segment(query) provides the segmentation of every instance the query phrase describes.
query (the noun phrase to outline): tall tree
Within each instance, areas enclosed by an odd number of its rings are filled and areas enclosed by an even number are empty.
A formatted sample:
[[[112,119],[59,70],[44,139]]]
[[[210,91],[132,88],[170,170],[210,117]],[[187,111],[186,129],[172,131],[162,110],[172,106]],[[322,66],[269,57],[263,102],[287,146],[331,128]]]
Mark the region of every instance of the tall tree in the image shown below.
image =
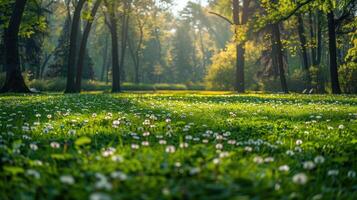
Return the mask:
[[[6,76],[5,85],[1,88],[0,92],[8,92],[25,93],[29,93],[30,91],[26,85],[23,77],[21,73],[20,60],[18,46],[18,36],[21,22],[25,8],[27,0],[16,0],[13,9],[9,24],[5,32],[4,40],[5,54]]]
[[[305,82],[306,82],[305,88],[309,90],[311,89],[311,78],[309,68],[309,64],[307,48],[307,42],[305,34],[305,30],[304,26],[303,19],[300,13],[299,13],[295,16],[297,16],[298,29],[298,33],[300,42],[301,50],[301,55],[303,63],[303,69],[305,73],[305,78],[306,78]]]
[[[84,60],[86,51],[87,43],[90,32],[95,16],[100,5],[102,1],[103,0],[97,0],[94,5],[91,12],[90,17],[87,21],[83,34],[78,55],[77,73],[76,76],[76,92],[80,92],[81,88],[82,74],[84,64]]]
[[[341,92],[339,81],[338,73],[337,56],[336,36],[336,30],[334,14],[333,10],[331,10],[327,13],[328,27],[328,32],[329,50],[330,70],[331,83],[332,91],[333,94],[340,94]]]
[[[65,93],[75,93],[76,91],[75,78],[75,68],[77,59],[77,51],[78,37],[80,24],[81,12],[86,1],[87,0],[79,0],[75,8],[72,21],[70,37],[69,58],[68,57],[67,83]]]
[[[106,23],[110,31],[111,35],[112,53],[111,52],[112,58],[112,88],[112,92],[114,93],[121,92],[121,83],[119,59],[118,35],[117,18],[115,10],[116,5],[116,1],[114,0],[104,0],[106,8],[108,9],[108,12],[105,18],[106,19]]]

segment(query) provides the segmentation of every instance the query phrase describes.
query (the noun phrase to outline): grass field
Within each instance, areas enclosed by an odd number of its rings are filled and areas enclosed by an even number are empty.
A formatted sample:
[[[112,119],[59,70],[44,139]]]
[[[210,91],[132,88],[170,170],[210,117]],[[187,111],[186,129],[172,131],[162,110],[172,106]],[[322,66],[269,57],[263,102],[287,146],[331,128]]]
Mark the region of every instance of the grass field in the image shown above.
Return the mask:
[[[85,199],[98,200],[121,199],[281,199],[357,199],[357,96],[299,95],[266,95],[260,94],[236,95],[228,93],[208,92],[189,93],[185,92],[161,92],[163,93],[111,94],[101,94],[65,95],[57,94],[26,96],[0,96],[0,155],[1,159],[0,178],[0,199]]]

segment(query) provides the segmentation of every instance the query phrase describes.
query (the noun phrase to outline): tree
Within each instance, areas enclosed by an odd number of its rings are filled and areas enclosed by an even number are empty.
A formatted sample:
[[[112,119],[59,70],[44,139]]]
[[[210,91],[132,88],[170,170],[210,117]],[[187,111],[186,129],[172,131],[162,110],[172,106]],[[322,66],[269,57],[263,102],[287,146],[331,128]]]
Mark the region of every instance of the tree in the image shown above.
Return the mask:
[[[77,72],[76,77],[76,92],[80,92],[81,88],[82,73],[83,69],[85,56],[87,43],[90,32],[95,16],[100,5],[102,0],[97,0],[94,5],[93,7],[90,15],[90,19],[87,20],[87,23],[83,32],[82,40],[81,41],[78,56]]]
[[[79,29],[81,14],[82,9],[86,1],[87,0],[79,0],[75,8],[72,21],[70,37],[69,50],[67,77],[67,83],[65,93],[74,93],[76,92],[75,79],[75,68],[77,59],[77,49],[78,39]]]
[[[112,58],[112,74],[113,78],[112,83],[112,93],[121,92],[121,77],[120,79],[121,73],[120,74],[119,56],[118,38],[117,17],[115,11],[116,5],[116,1],[108,0],[104,0],[105,5],[108,12],[106,16],[106,20],[105,21],[110,31],[111,35],[112,53],[111,52]]]
[[[5,85],[1,88],[0,92],[8,92],[25,93],[29,93],[30,91],[26,85],[23,77],[21,73],[20,60],[18,46],[18,36],[21,22],[25,8],[27,0],[16,0],[13,9],[9,24],[5,32],[4,40],[5,54],[6,76]]]

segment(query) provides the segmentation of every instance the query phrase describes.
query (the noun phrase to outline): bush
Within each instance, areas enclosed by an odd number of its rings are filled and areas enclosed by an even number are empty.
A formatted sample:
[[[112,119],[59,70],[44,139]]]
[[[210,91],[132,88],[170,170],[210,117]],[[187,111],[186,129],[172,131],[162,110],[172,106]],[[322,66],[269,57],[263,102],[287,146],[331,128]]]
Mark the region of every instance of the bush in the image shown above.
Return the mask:
[[[357,63],[353,62],[349,62],[349,63],[343,65],[339,67],[339,75],[340,79],[341,87],[345,94],[346,93],[357,93]]]

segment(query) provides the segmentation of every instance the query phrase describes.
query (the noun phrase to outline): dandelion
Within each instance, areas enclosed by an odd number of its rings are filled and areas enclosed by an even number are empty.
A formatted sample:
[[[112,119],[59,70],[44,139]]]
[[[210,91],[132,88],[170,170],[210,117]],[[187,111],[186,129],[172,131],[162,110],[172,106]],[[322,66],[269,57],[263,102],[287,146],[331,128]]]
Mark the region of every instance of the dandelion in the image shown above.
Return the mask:
[[[325,162],[325,158],[322,156],[317,156],[314,158],[314,162],[317,164],[321,164]]]
[[[311,161],[307,161],[303,163],[303,168],[309,170],[311,170],[315,168],[315,163]]]
[[[64,184],[66,184],[70,185],[74,184],[75,180],[74,179],[71,175],[63,175],[60,177],[60,181]]]
[[[344,129],[345,127],[345,126],[341,124],[341,125],[338,126],[339,129]]]
[[[268,163],[273,162],[274,162],[274,158],[272,157],[268,157],[264,159],[264,162]]]
[[[290,169],[291,168],[287,165],[283,165],[278,168],[280,170],[278,171],[288,172]]]
[[[295,144],[299,146],[300,145],[302,145],[303,141],[299,139],[300,140],[296,140]]]
[[[175,162],[174,166],[177,168],[179,168],[183,165],[179,162]]]
[[[227,143],[231,145],[235,145],[236,144],[236,140],[228,140],[228,142]]]
[[[292,180],[295,184],[304,185],[307,183],[308,179],[307,175],[304,173],[297,173],[299,174],[295,174],[292,179]]]
[[[220,163],[220,159],[219,158],[215,158],[214,160],[213,158],[213,163],[217,165],[218,164]]]
[[[143,136],[146,137],[150,136],[150,132],[147,131],[143,133]]]
[[[51,119],[52,117],[51,113],[50,115],[49,113],[47,116],[48,119]]]
[[[96,112],[95,114],[94,112],[92,115],[92,118],[96,118],[97,116]]]
[[[165,151],[168,153],[174,153],[176,150],[175,146],[169,145],[171,146],[167,146]]]

